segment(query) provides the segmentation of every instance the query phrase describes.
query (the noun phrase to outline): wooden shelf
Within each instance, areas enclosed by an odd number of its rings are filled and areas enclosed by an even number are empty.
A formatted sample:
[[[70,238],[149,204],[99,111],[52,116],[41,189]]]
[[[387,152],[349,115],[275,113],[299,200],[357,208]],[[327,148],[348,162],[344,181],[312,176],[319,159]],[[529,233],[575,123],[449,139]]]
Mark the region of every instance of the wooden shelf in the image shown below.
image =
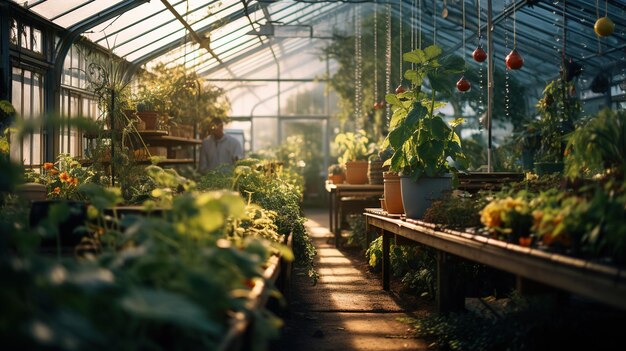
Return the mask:
[[[165,159],[160,162],[157,163],[157,165],[170,165],[189,164],[193,164],[194,160],[190,158],[186,159]],[[152,163],[148,160],[139,160],[134,162],[137,164],[143,164],[147,165]],[[93,162],[86,160],[82,160],[84,161],[78,161],[82,164],[80,165],[89,166],[93,164]],[[101,163],[105,165],[111,164],[110,163],[110,161],[102,161]]]

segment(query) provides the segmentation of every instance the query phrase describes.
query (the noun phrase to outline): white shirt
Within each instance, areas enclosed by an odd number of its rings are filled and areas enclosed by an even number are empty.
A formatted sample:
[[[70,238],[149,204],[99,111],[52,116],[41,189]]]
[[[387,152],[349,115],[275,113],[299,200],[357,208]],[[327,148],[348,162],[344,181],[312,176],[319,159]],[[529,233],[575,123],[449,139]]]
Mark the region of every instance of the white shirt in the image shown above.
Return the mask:
[[[241,144],[237,139],[230,135],[225,134],[221,139],[217,140],[212,136],[210,135],[202,141],[200,152],[199,165],[198,170],[203,173],[207,171],[216,169],[220,165],[225,164],[232,165],[238,160],[243,158],[243,148]]]

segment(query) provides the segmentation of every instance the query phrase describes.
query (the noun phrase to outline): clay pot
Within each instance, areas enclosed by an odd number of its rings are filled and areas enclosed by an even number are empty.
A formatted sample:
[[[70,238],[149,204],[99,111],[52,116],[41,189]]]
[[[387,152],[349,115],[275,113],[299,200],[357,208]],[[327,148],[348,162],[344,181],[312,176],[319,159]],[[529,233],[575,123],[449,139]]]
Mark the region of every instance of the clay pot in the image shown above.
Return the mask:
[[[343,184],[345,180],[345,176],[342,174],[330,174],[328,177],[329,180],[334,184]]]
[[[383,172],[384,184],[384,195],[386,211],[390,214],[403,214],[404,210],[401,191],[400,176],[393,172]]]
[[[368,161],[352,161],[350,162],[346,162],[346,182],[349,184],[368,184]]]

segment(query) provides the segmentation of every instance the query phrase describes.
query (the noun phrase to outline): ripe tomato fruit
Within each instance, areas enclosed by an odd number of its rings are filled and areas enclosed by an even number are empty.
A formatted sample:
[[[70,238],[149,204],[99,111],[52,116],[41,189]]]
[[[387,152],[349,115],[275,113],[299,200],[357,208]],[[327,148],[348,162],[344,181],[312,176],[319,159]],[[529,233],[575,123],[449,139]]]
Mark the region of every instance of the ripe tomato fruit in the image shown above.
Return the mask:
[[[406,90],[403,85],[400,84],[397,88],[396,86],[395,92],[396,94],[400,94],[405,92]]]

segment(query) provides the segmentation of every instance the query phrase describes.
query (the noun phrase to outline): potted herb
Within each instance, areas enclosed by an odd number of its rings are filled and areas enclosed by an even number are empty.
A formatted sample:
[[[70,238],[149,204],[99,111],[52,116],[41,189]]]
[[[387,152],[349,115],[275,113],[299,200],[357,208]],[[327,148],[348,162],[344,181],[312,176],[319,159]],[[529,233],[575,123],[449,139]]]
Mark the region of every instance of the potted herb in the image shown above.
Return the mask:
[[[403,55],[404,60],[413,64],[414,68],[406,71],[404,77],[411,82],[410,90],[396,94],[387,94],[386,99],[394,113],[390,122],[390,131],[384,142],[384,146],[390,146],[394,151],[393,156],[385,163],[390,165],[391,170],[402,174],[401,186],[404,210],[408,218],[420,218],[428,207],[431,200],[440,197],[442,192],[451,188],[457,169],[448,162],[449,159],[457,164],[462,166],[466,164],[465,157],[462,152],[460,139],[454,130],[464,119],[456,119],[449,123],[445,122],[442,115],[435,111],[446,104],[437,100],[437,93],[451,94],[455,76],[464,70],[464,60],[457,56],[441,56],[442,52],[440,47],[433,45],[422,50],[417,49]],[[426,77],[431,91],[422,90]]]
[[[529,128],[536,131],[539,135],[539,148],[536,153],[535,158],[535,169],[538,174],[559,173],[563,171],[563,155],[565,148],[565,144],[564,135],[574,130],[574,122],[579,116],[582,109],[580,102],[574,95],[574,87],[573,82],[564,81],[561,77],[550,82],[545,88],[543,92],[543,96],[536,105],[537,110],[542,118],[530,123]]]
[[[342,184],[345,180],[345,175],[344,168],[339,164],[334,164],[328,167],[328,180],[329,180],[334,184]]]
[[[365,184],[368,182],[367,173],[368,168],[367,153],[368,138],[363,130],[361,130],[355,133],[351,132],[340,133],[336,136],[335,141],[339,150],[342,155],[338,158],[341,164],[345,164],[346,174],[346,182],[350,184]]]

